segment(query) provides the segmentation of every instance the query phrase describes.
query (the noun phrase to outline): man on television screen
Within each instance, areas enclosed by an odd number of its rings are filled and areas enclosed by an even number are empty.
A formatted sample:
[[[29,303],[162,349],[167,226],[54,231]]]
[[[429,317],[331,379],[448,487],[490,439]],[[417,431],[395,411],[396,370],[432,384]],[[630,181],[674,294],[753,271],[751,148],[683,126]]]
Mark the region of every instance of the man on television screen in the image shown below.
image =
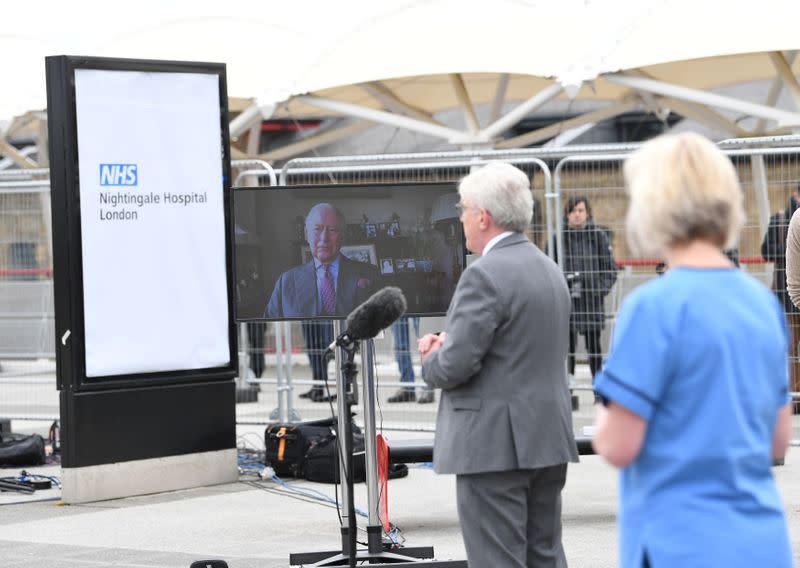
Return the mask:
[[[346,225],[343,214],[330,203],[318,203],[312,207],[306,218],[305,231],[312,257],[311,261],[283,272],[277,280],[265,311],[265,318],[270,319],[286,318],[345,317],[357,306],[363,302],[375,291],[379,278],[377,266],[352,260],[339,253],[343,244]]]

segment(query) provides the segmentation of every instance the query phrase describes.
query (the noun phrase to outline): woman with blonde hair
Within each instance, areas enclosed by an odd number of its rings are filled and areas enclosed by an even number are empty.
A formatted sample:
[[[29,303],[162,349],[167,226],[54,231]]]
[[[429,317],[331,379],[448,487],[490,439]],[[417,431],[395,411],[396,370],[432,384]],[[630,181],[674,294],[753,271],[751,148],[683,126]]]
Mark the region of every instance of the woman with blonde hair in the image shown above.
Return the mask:
[[[732,164],[711,142],[693,133],[663,136],[646,143],[626,161],[624,172],[630,200],[627,222],[628,241],[635,253],[663,257],[669,269],[663,276],[635,289],[626,299],[619,313],[608,358],[594,385],[600,397],[594,439],[595,451],[621,470],[620,509],[621,566],[626,568],[712,566],[790,568],[793,562],[784,510],[771,471],[772,460],[784,457],[791,433],[787,362],[787,330],[782,308],[767,287],[733,266],[722,250],[734,244],[744,220],[743,196]]]

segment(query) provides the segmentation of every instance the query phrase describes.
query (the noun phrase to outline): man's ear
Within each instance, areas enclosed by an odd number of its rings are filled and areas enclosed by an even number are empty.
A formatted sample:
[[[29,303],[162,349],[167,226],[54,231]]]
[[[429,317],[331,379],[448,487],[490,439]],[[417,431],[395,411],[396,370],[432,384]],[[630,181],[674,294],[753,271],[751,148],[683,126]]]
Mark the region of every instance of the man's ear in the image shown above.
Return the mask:
[[[482,229],[488,229],[492,221],[491,214],[486,209],[480,208],[480,212],[481,218],[480,216],[479,227]]]

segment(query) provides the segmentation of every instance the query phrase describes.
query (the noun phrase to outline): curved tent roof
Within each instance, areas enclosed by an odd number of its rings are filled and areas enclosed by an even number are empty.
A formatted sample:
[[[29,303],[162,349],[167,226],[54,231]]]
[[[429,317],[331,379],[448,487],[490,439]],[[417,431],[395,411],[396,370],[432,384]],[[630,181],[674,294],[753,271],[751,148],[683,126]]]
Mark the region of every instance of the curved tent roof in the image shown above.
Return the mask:
[[[800,125],[798,75],[800,63],[793,50],[800,48],[796,24],[800,19],[800,3],[795,0],[732,0],[723,4],[709,0],[497,0],[489,1],[411,0],[383,3],[368,0],[281,2],[234,0],[228,3],[142,0],[134,5],[119,5],[109,14],[107,4],[92,0],[49,2],[34,16],[22,2],[4,6],[0,34],[4,81],[0,82],[0,121],[45,106],[44,56],[59,54],[226,62],[229,95],[251,99],[252,106],[231,123],[234,134],[244,132],[264,117],[353,116],[368,124],[383,123],[436,136],[456,145],[522,145],[536,142],[536,135],[514,141],[500,141],[499,135],[520,119],[556,97],[599,101],[596,110],[563,126],[579,128],[637,107],[660,113],[669,108],[737,135],[766,130],[778,132]],[[759,102],[737,100],[708,93],[721,85],[766,79],[774,82]],[[435,115],[447,109],[463,109],[464,129],[441,123]],[[774,108],[778,92],[785,87],[796,103],[787,110]],[[474,109],[481,104],[493,106],[481,125]],[[744,129],[738,117],[754,117],[758,128]]]

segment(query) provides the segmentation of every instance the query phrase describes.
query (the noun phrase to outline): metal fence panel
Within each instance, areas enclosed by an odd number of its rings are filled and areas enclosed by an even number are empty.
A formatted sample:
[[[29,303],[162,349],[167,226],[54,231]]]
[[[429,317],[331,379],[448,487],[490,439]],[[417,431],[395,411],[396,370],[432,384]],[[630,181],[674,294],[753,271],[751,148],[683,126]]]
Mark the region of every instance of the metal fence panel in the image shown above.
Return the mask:
[[[547,239],[546,207],[551,185],[550,173],[546,163],[534,156],[512,156],[509,152],[465,153],[423,155],[425,159],[415,159],[409,156],[397,157],[377,156],[348,159],[323,159],[307,165],[301,159],[281,172],[281,184],[292,185],[399,183],[457,181],[469,173],[470,169],[502,155],[530,176],[535,204],[534,219],[529,236],[542,247]],[[375,340],[374,370],[377,421],[380,428],[433,431],[435,424],[437,394],[428,392],[422,380],[420,362],[416,347],[416,338],[429,332],[441,331],[444,318],[432,317],[408,322],[407,338],[400,321]],[[293,322],[286,324],[291,331],[293,350],[282,353],[275,353],[274,325],[266,325],[263,346],[249,347],[248,360],[260,361],[262,352],[267,366],[254,365],[260,369],[270,369],[271,361],[278,365],[282,355],[291,361],[283,370],[290,378],[292,389],[292,412],[304,420],[330,416],[329,404],[298,397],[315,385],[311,379],[325,375],[320,366],[326,367],[329,389],[335,388],[333,363],[321,361],[328,343],[309,341],[309,337],[326,335],[327,322]],[[270,372],[262,373],[261,380],[251,379],[252,383],[261,384],[258,404],[241,406],[237,413],[239,422],[265,422],[280,415],[279,378]],[[403,393],[411,390],[409,382],[402,381],[412,379],[415,393],[413,399]],[[252,364],[247,374],[255,375]]]
[[[0,417],[18,419],[56,419],[58,415],[58,399],[55,387],[54,340],[55,335],[54,324],[49,183],[45,181],[35,181],[24,175],[6,173],[0,179]]]
[[[343,158],[302,159],[291,162],[281,173],[281,182],[289,185],[345,183],[394,183],[441,180],[456,180],[467,174],[471,166],[492,159],[502,159],[516,164],[531,176],[537,211],[529,236],[540,247],[552,254],[550,243],[563,236],[566,225],[564,206],[569,197],[584,196],[591,202],[594,220],[601,228],[612,249],[617,271],[602,307],[604,325],[600,340],[602,357],[606,355],[617,312],[622,301],[633,289],[657,276],[661,259],[635,259],[628,249],[625,237],[624,219],[627,203],[621,169],[622,161],[638,146],[627,145],[585,149],[527,150],[508,152],[475,152],[390,156],[370,156]],[[741,142],[729,141],[722,146],[738,170],[744,191],[747,220],[737,249],[731,252],[743,268],[768,285],[773,268],[761,258],[760,245],[770,213],[782,207],[791,189],[797,187],[799,177],[797,163],[800,152],[796,147],[776,147],[776,140],[770,138],[759,145],[757,140],[748,139]],[[431,430],[435,421],[435,412],[413,404],[387,404],[388,398],[401,386],[399,354],[393,347],[393,335],[390,329],[384,338],[376,342],[377,401],[384,428]],[[591,372],[584,338],[576,337],[576,386],[591,389]],[[299,401],[302,418],[322,416],[330,412],[327,408]],[[417,396],[421,395],[419,361],[413,349],[413,334],[408,355],[412,360],[417,386]],[[303,368],[305,357],[302,342],[295,350],[295,368]],[[441,329],[442,321],[429,322],[422,320],[421,333]],[[558,171],[551,191],[549,167]],[[590,416],[577,419],[577,426],[592,423]],[[310,373],[295,373],[306,385]],[[779,140],[785,143],[799,143],[800,137]],[[791,360],[798,361],[796,352]]]
[[[562,159],[554,170],[554,209],[562,211],[562,218],[558,223],[562,230],[562,236],[569,233],[566,206],[569,200],[581,195],[590,201],[595,223],[605,229],[614,253],[614,259],[619,271],[614,286],[604,300],[603,315],[605,323],[601,338],[602,357],[606,357],[613,326],[620,304],[633,289],[657,276],[662,268],[661,259],[653,258],[647,259],[635,258],[630,251],[625,238],[624,216],[628,203],[622,176],[622,164],[628,154],[619,154],[572,156]],[[753,143],[749,141],[740,148],[728,149],[734,144],[727,144],[722,148],[732,161],[740,178],[744,196],[746,220],[737,246],[726,253],[743,269],[768,286],[772,280],[773,265],[762,258],[761,245],[770,213],[787,207],[789,196],[800,188],[800,149],[793,147],[749,148]],[[800,359],[796,345],[800,339],[800,319],[787,314],[792,334],[790,357],[790,368],[800,377]],[[576,377],[578,386],[588,388],[591,383],[591,373],[587,375],[585,368],[583,373]],[[579,345],[575,353],[579,360],[590,361],[590,355],[584,345]]]
[[[293,160],[280,172],[281,184],[391,183],[459,180],[475,165],[497,158],[513,163],[530,174],[536,209],[529,237],[545,250],[564,226],[563,206],[566,199],[582,193],[590,199],[596,221],[607,228],[619,270],[615,282],[604,302],[605,328],[601,337],[603,355],[607,352],[608,341],[620,303],[631,290],[656,276],[657,259],[634,259],[628,251],[624,234],[624,212],[628,206],[619,165],[636,144],[504,151],[479,151]],[[20,419],[57,419],[58,401],[55,379],[49,188],[47,181],[37,181],[47,170],[0,172],[0,408],[0,417]],[[281,396],[286,396],[287,380],[292,380],[293,397],[284,412],[295,418],[311,419],[329,415],[330,405],[297,398],[312,386],[312,366],[300,321],[278,325],[244,324],[240,326],[240,387],[258,390],[257,402],[236,405],[238,421],[263,423],[278,417]],[[790,192],[800,184],[800,147],[800,136],[779,138],[731,140],[720,144],[736,164],[745,194],[747,221],[737,250],[742,268],[769,285],[774,267],[761,258],[760,245],[770,214],[785,206]],[[384,429],[434,430],[436,404],[388,403],[388,398],[403,386],[398,358],[410,357],[418,397],[423,394],[419,358],[414,347],[415,333],[411,325],[408,349],[395,350],[392,329],[376,340],[375,374],[377,386],[378,422]],[[258,161],[233,161],[237,183],[248,185],[274,183],[276,177],[269,167]],[[442,329],[441,318],[423,318],[419,323],[419,334]],[[585,347],[578,349],[579,373],[588,387]],[[313,346],[309,353],[318,360],[324,350]],[[578,418],[576,425],[591,423],[591,416]],[[333,362],[326,363],[330,378],[334,375]],[[550,171],[557,172],[557,179],[550,180]],[[795,352],[791,362],[800,362]]]

